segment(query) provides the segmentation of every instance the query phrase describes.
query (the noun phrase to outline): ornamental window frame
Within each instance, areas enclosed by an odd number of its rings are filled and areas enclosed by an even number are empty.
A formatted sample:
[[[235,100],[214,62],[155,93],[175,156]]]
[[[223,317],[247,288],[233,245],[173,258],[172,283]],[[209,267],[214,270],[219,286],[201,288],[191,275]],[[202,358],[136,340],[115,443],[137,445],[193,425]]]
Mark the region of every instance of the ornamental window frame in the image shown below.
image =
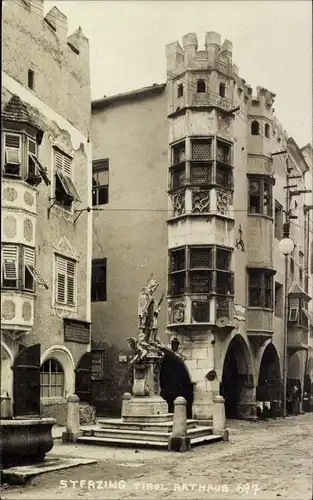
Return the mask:
[[[35,293],[36,289],[36,285],[42,285],[47,289],[49,288],[44,278],[36,266],[35,258],[36,256],[35,248],[23,245],[15,244],[3,243],[1,247],[1,290],[7,290],[24,291],[26,292]]]
[[[5,127],[2,133],[2,144],[3,148],[2,161],[2,175],[5,177],[24,181],[31,185],[37,186],[43,180],[46,185],[51,184],[47,174],[47,169],[44,167],[39,158],[39,146],[38,141],[35,136],[30,134],[28,130]],[[14,142],[18,137],[18,145]]]

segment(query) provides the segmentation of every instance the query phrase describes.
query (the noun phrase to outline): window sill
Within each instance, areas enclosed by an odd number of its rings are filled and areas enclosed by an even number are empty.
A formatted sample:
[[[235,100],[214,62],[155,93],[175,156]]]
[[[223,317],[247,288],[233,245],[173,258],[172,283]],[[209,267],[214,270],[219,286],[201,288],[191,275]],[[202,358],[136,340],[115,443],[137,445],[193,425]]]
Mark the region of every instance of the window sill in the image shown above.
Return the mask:
[[[265,219],[270,220],[272,222],[273,222],[273,218],[274,217],[263,214],[257,213],[252,213],[248,212],[248,216],[251,217],[249,216],[256,217],[261,217]]]
[[[187,219],[188,217],[197,218],[206,218],[210,217],[211,218],[215,217],[218,218],[232,222],[234,222],[234,218],[229,216],[225,215],[215,212],[214,213],[210,212],[203,212],[201,213],[185,213],[181,215],[167,219],[166,223],[173,223],[180,220]]]
[[[4,293],[11,293],[16,294],[16,293],[22,296],[31,297],[35,297],[36,295],[35,291],[33,292],[19,289],[15,288],[7,288],[3,286],[1,286],[1,292]]]

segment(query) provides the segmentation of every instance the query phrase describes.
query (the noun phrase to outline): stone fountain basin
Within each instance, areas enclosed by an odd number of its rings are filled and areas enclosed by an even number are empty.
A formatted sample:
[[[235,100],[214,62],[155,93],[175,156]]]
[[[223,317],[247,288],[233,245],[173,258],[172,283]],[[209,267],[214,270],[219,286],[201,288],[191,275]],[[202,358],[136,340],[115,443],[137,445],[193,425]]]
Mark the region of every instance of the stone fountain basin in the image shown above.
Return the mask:
[[[45,456],[53,447],[52,427],[55,423],[55,419],[51,418],[37,418],[32,419],[16,419],[0,420],[0,448],[2,453],[1,460],[1,466],[3,469],[20,465],[25,465],[42,461],[44,460]]]

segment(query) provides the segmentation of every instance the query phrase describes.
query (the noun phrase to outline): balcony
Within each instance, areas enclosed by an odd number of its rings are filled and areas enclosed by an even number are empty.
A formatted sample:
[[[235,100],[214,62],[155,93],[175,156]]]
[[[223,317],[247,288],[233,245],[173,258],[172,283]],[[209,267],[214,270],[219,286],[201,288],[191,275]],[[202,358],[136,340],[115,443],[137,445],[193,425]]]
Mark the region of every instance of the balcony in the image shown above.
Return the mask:
[[[272,338],[273,334],[273,311],[270,309],[266,309],[260,308],[254,307],[256,308],[247,308],[247,334],[250,341],[254,346],[257,349],[266,341]]]
[[[287,344],[288,350],[291,356],[296,352],[308,349],[309,335],[309,331],[300,325],[292,326],[289,325],[288,329]]]
[[[6,330],[21,331],[28,331],[34,326],[34,304],[35,298],[34,294],[25,292],[11,291],[1,291],[1,328]]]

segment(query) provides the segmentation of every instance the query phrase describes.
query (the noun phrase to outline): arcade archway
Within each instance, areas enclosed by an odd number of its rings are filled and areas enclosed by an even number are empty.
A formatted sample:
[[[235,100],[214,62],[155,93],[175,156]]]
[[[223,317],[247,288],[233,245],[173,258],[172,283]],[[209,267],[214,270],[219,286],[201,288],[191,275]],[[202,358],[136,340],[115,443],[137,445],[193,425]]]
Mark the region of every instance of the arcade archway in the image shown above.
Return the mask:
[[[192,418],[193,390],[193,386],[187,368],[181,358],[169,349],[162,349],[165,355],[161,363],[160,378],[161,397],[167,401],[169,414],[174,412],[174,401],[177,397],[181,396],[185,398],[187,402],[187,418]]]
[[[271,401],[275,400],[279,401],[281,398],[281,375],[280,364],[278,355],[277,351],[275,347],[271,342],[266,347],[263,353],[260,366],[256,396],[256,401]]]
[[[250,412],[249,405],[251,407],[253,387],[253,373],[251,356],[247,345],[241,335],[237,334],[231,341],[229,345],[224,359],[222,379],[220,391],[225,400],[225,412],[227,418],[246,418]]]

